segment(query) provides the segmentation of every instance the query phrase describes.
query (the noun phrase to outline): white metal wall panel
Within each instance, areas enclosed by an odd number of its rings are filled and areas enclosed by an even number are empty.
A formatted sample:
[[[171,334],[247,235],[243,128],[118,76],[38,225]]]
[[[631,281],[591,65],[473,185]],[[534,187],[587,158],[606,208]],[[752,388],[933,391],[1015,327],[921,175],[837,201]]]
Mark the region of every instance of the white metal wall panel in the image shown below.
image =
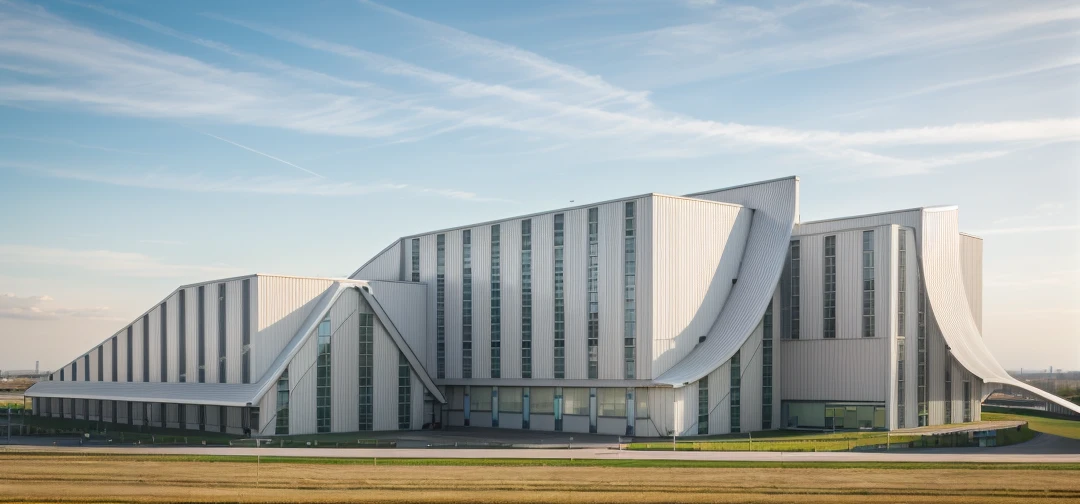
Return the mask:
[[[370,280],[396,281],[403,280],[400,277],[402,264],[401,262],[402,252],[401,239],[393,243],[385,249],[349,277],[353,279]]]
[[[130,349],[127,342],[127,328],[125,327],[116,335],[117,347],[118,347],[117,356],[117,382],[127,382],[130,378],[127,371],[127,357],[130,352]]]
[[[709,434],[725,434],[730,432],[730,361],[723,364],[708,375],[709,413]]]
[[[101,345],[101,351],[103,355],[102,364],[104,368],[103,371],[103,381],[113,381],[112,370],[112,353],[113,341],[111,337]]]
[[[89,353],[89,380],[94,382],[98,381],[98,372],[99,368],[98,363],[98,356],[100,352],[101,347],[94,347]]]
[[[676,429],[680,436],[696,435],[697,430],[698,394],[698,383],[695,382],[681,388],[673,389],[674,393],[674,409],[673,416]]]
[[[167,354],[167,381],[174,383],[179,382],[179,342],[184,336],[179,333],[179,294],[175,293],[168,298],[166,306],[167,344],[166,350]],[[187,298],[184,303],[188,303]]]
[[[863,295],[862,274],[862,231],[837,232],[837,269],[836,322],[838,339],[856,339],[862,337],[862,299]],[[820,320],[822,316],[819,302],[819,310],[812,312],[802,312],[806,318]],[[801,293],[801,299],[805,299],[810,292],[804,289]],[[816,292],[812,297],[820,299],[822,292]],[[820,329],[815,337],[821,338]],[[805,321],[802,327],[807,327]]]
[[[648,399],[649,417],[651,425],[658,431],[660,436],[668,436],[674,428],[674,408],[675,394],[674,388],[648,388]]]
[[[762,407],[762,327],[760,323],[740,350],[740,432],[761,431]]]
[[[946,396],[945,389],[945,370],[950,364],[950,354],[945,341],[936,323],[928,325],[927,352],[927,388],[929,420],[930,425],[937,425],[945,423],[944,414],[944,404]]]
[[[960,249],[960,263],[964,286],[972,316],[981,335],[982,331],[983,293],[983,239],[973,236],[961,234],[959,239]]]
[[[437,371],[437,284],[437,240],[435,235],[429,235],[420,238],[420,281],[428,286],[426,296],[428,309],[426,341],[427,368],[433,378],[438,378]]]
[[[889,340],[885,338],[861,338],[857,339],[782,340],[773,344],[777,354],[773,366],[782,370],[779,380],[782,400],[885,401],[885,393],[887,374],[882,372],[882,361],[888,353],[887,347]]]
[[[224,420],[221,417],[220,407],[212,406],[205,406],[205,420],[204,425],[207,432],[218,432],[221,425]]]
[[[490,226],[480,226],[471,229],[472,301],[472,374],[473,378],[490,378],[491,362],[490,340],[491,328],[490,306],[491,302],[491,237]]]
[[[653,375],[660,375],[688,355],[698,343],[701,336],[707,335],[733,287],[732,280],[737,278],[746,239],[750,228],[752,212],[738,206],[690,199],[655,196],[653,200],[653,314]]]
[[[226,407],[227,425],[227,431],[231,433],[239,434],[243,433],[242,408],[236,407]]]
[[[141,317],[132,325],[132,347],[131,351],[133,356],[132,363],[133,375],[132,382],[142,382],[143,378],[143,340],[142,333],[143,325]]]
[[[532,275],[533,291],[532,378],[554,378],[554,268],[553,243],[554,213],[532,217],[533,274]]]
[[[837,232],[852,229],[885,226],[893,224],[916,228],[920,227],[921,209],[916,208],[882,213],[828,220],[805,222],[796,225],[794,235],[798,236]]]
[[[897,356],[898,304],[899,296],[898,289],[899,269],[898,226],[892,225],[877,232],[887,239],[885,248],[886,254],[878,263],[883,264],[883,271],[877,273],[879,277],[884,276],[887,280],[887,288],[883,293],[887,298],[881,301],[885,303],[888,320],[886,333],[878,333],[878,336],[886,337],[889,341],[887,354],[883,369],[887,370],[886,397],[886,423],[888,428],[894,428],[896,424],[896,405],[898,401],[896,382],[897,382]]]
[[[657,375],[653,374],[654,337],[653,328],[655,321],[653,314],[654,296],[653,239],[653,208],[655,197],[637,199],[636,207],[638,211],[635,224],[637,229],[637,298],[635,311],[637,316],[636,333],[636,379],[652,379]]]
[[[243,295],[243,280],[235,280],[227,283],[226,296],[226,309],[227,313],[226,324],[226,383],[242,383],[242,361],[243,341],[242,331],[244,314],[242,301]],[[249,321],[254,324],[254,317]],[[251,330],[254,334],[254,326]]]
[[[587,379],[588,354],[587,349],[587,317],[588,303],[587,299],[588,221],[588,209],[576,209],[564,213],[564,280],[565,334],[565,379]]]
[[[316,432],[316,389],[317,371],[316,367],[317,353],[317,337],[311,337],[304,344],[289,365],[290,387],[290,399],[289,430],[290,434],[312,434]]]
[[[252,319],[251,362],[251,378],[253,382],[260,380],[271,364],[283,350],[285,346],[295,335],[323,294],[333,284],[332,280],[268,276],[257,276],[257,290],[253,284],[253,290],[258,294],[252,296],[252,302],[257,308],[258,317]],[[188,294],[190,300],[193,293]],[[189,349],[193,348],[189,341]]]
[[[198,358],[199,354],[198,339],[198,333],[199,329],[198,320],[198,288],[185,288],[185,317],[186,321],[185,334],[186,339],[185,350],[185,383],[198,383]]]
[[[423,383],[415,372],[410,372],[411,396],[411,429],[416,430],[422,429],[424,423],[432,419],[424,417],[424,407],[425,387]]]
[[[148,331],[149,335],[148,339],[149,347],[149,381],[152,383],[161,383],[160,375],[161,365],[160,357],[162,349],[160,335],[161,308],[159,305],[149,312],[149,318]]]
[[[501,274],[501,346],[502,350],[501,373],[502,378],[521,378],[521,335],[522,331],[521,314],[522,293],[521,234],[521,220],[512,220],[501,223],[500,232]]]
[[[427,332],[427,321],[429,313],[434,314],[433,310],[429,312],[428,307],[428,291],[434,289],[434,286],[414,283],[373,281],[369,283],[369,289],[378,301],[419,360],[427,367],[429,343]],[[435,368],[428,368],[430,375],[434,376]]]
[[[329,315],[331,326],[331,428],[332,432],[353,432],[358,430],[359,418],[359,378],[358,374],[359,364],[359,320],[358,313],[361,304],[360,293],[354,289],[349,289],[342,293],[331,309]]]
[[[446,378],[462,378],[462,308],[463,278],[462,235],[461,231],[446,232],[445,243],[445,328],[446,358]]]
[[[261,424],[258,428],[259,435],[276,435],[277,399],[277,390],[275,386],[271,391],[265,394],[260,400],[258,404],[260,411],[259,419]]]
[[[219,287],[217,283],[205,284],[204,302],[205,318],[204,316],[205,328],[204,348],[205,356],[205,383],[218,383],[219,358],[218,333]]]
[[[398,373],[399,351],[382,324],[376,322],[374,338],[373,401],[373,427],[375,431],[388,430],[396,430],[398,426]],[[423,393],[423,388],[413,390],[413,393]]]
[[[625,273],[624,269],[625,227],[625,202],[600,205],[598,212],[598,285],[599,320],[598,377],[602,379],[624,379],[624,325]],[[634,240],[641,240],[636,235]]]

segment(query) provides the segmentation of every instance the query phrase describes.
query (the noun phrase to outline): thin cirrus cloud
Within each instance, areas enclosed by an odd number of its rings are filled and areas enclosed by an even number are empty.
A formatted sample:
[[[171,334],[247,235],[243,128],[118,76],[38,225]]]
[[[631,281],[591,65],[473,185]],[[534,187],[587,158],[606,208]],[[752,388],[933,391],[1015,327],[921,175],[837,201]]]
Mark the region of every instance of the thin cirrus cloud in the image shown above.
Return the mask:
[[[1021,234],[1055,232],[1074,231],[1080,230],[1080,224],[1073,224],[1071,225],[1028,226],[1023,227],[995,228],[973,231],[972,234],[980,236],[995,235]]]
[[[56,306],[53,298],[47,295],[33,296],[19,296],[9,293],[0,293],[0,318],[27,320],[36,321],[72,318],[115,321],[121,319],[112,315],[108,307],[71,308]]]
[[[460,68],[442,70],[356,47],[273,26],[209,13],[206,17],[353,63],[380,84],[354,81],[268,58],[117,11],[78,3],[105,15],[232,56],[275,74],[232,70],[80,27],[40,9],[11,2],[0,3],[0,12],[7,18],[0,34],[0,62],[9,55],[47,70],[79,75],[78,79],[61,77],[44,82],[15,80],[0,84],[0,100],[16,104],[44,103],[85,108],[103,114],[209,121],[274,128],[327,136],[381,139],[387,144],[418,141],[466,129],[528,133],[555,145],[590,143],[594,155],[688,158],[713,155],[736,149],[793,149],[826,159],[863,176],[891,176],[915,174],[981,159],[999,157],[1019,144],[1080,140],[1080,118],[1025,119],[846,132],[748,124],[701,119],[667,111],[651,103],[648,91],[626,89],[580,69],[520,48],[365,1],[360,5],[420,29],[423,46],[449,53]],[[942,36],[933,44],[964,43],[1076,16],[1073,8],[1026,10],[1012,18],[996,13],[963,22],[941,18],[915,32]],[[891,16],[899,16],[903,24],[915,19],[909,9],[871,7],[851,2],[808,2],[776,12],[750,9],[716,14],[757,30],[783,25],[785,17],[826,7],[854,9],[857,23],[883,23]],[[883,148],[927,145],[982,148],[905,160],[884,154]],[[335,191],[311,181],[292,192],[271,181],[257,180],[254,191],[319,195]],[[839,54],[838,58],[871,57],[874,47],[895,47],[898,29],[891,25],[887,35],[871,37],[869,52]],[[221,137],[216,138],[309,173],[314,171]],[[492,82],[479,70],[493,65],[512,78]],[[369,191],[370,187],[344,184],[344,192]],[[970,34],[943,36],[957,27],[970,28]],[[225,180],[214,187],[230,186],[236,180]]]
[[[21,267],[34,266],[62,267],[126,277],[149,278],[164,278],[189,277],[193,278],[234,276],[240,272],[235,268],[224,266],[192,265],[171,263],[154,257],[139,253],[102,250],[76,250],[60,248],[8,244],[0,246],[0,264],[13,265]]]

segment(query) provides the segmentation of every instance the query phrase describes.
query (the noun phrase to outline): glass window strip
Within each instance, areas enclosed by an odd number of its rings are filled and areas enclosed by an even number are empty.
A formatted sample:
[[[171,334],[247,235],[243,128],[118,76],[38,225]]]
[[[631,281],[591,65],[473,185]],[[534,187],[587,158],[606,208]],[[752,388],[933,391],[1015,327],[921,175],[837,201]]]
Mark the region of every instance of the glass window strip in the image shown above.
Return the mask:
[[[765,430],[771,429],[772,425],[773,388],[772,384],[773,376],[773,304],[771,298],[762,319],[763,334],[762,345],[763,345],[762,364],[762,429]]]
[[[420,282],[420,238],[413,238],[411,241],[411,282]]]
[[[708,376],[700,379],[698,383],[698,406],[697,433],[700,435],[707,435],[709,432],[709,405]]]
[[[332,348],[331,325],[330,319],[326,318],[319,325],[317,331],[317,348],[318,352],[317,363],[316,392],[316,425],[318,433],[327,433],[331,431],[331,354]]]
[[[906,379],[905,375],[906,345],[906,315],[907,239],[907,233],[905,229],[900,229],[898,233],[898,306],[897,319],[898,323],[897,338],[897,428],[902,429],[906,427]]]
[[[824,237],[823,292],[823,338],[830,339],[836,338],[836,235]]]
[[[532,246],[531,219],[521,220],[521,349],[521,378],[531,378],[532,364],[532,278]]]
[[[624,209],[624,300],[624,379],[635,379],[636,375],[636,264],[635,201],[625,202]]]
[[[736,351],[730,360],[730,392],[729,396],[730,406],[730,433],[739,433],[741,430],[741,360],[740,351]]]
[[[187,351],[186,312],[186,289],[181,289],[178,294],[178,368],[178,381],[184,384],[187,380],[186,374],[187,370]]]
[[[286,369],[279,378],[276,389],[277,395],[277,406],[275,428],[275,435],[289,435],[289,413],[290,391],[288,370]]]
[[[372,313],[360,313],[358,317],[359,321],[358,358],[358,380],[359,386],[358,395],[359,399],[358,414],[358,431],[373,431],[373,367],[374,353],[373,349],[374,317]]]
[[[399,430],[407,430],[411,429],[411,388],[410,367],[407,359],[403,353],[399,352],[398,371],[398,426]]]
[[[587,353],[588,360],[587,375],[588,379],[598,379],[598,358],[599,324],[598,281],[598,208],[589,208],[588,213],[588,251],[587,274]]]
[[[218,383],[227,383],[227,360],[226,356],[227,352],[227,337],[226,296],[227,290],[225,282],[218,284]]]
[[[863,246],[862,250],[863,272],[863,298],[862,337],[875,337],[875,303],[874,230],[867,230],[862,232],[862,240]]]
[[[501,226],[496,224],[490,227],[491,238],[490,267],[490,377],[495,378],[501,378]]]
[[[472,283],[471,230],[463,230],[462,235],[462,332],[462,378],[472,378],[473,359],[472,344]]]
[[[553,275],[554,293],[553,321],[554,325],[554,348],[553,357],[554,379],[565,379],[565,345],[564,280],[564,214],[555,214],[554,219],[553,233],[554,249],[554,271]]]
[[[436,298],[436,318],[437,376],[440,380],[445,378],[445,358],[446,354],[445,341],[445,234],[440,234],[436,236],[437,244]]]
[[[797,239],[790,242],[789,262],[790,278],[789,291],[790,313],[789,311],[790,322],[789,339],[800,339],[800,243]]]

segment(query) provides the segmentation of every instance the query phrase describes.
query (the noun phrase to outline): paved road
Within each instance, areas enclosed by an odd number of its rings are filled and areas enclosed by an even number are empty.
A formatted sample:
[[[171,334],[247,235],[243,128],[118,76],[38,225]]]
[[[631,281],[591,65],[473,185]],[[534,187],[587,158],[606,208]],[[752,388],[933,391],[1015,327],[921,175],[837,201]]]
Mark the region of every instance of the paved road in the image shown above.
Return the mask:
[[[350,458],[446,458],[465,459],[488,458],[576,459],[669,460],[700,461],[837,462],[953,462],[1016,463],[1080,463],[1080,442],[1042,434],[1031,442],[1011,447],[909,450],[886,452],[714,452],[660,451],[623,451],[599,448],[554,449],[472,449],[410,448],[385,449],[367,448],[240,448],[218,447],[167,447],[69,446],[57,447],[25,446],[0,446],[0,452],[50,452],[112,454],[209,455]]]

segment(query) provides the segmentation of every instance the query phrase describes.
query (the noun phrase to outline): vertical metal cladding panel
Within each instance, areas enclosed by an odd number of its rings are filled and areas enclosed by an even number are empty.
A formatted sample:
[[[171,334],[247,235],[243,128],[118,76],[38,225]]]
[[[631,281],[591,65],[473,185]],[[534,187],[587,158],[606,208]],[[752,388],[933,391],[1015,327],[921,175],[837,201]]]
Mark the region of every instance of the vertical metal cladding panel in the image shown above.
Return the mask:
[[[186,335],[187,339],[186,346],[186,368],[185,381],[188,383],[197,383],[199,375],[199,348],[198,343],[199,325],[198,310],[199,306],[198,291],[198,287],[193,287],[186,290],[185,298]]]
[[[837,233],[841,231],[859,228],[869,228],[893,224],[918,228],[920,224],[921,216],[921,209],[911,209],[900,211],[821,221],[814,221],[797,224],[794,234],[799,236],[826,233]]]
[[[802,236],[800,242],[800,339],[823,339],[824,253],[824,235]]]
[[[661,388],[648,388],[649,412],[649,416],[652,424],[661,436],[669,436],[675,427],[674,418],[674,413],[675,389],[667,387]]]
[[[218,337],[219,301],[219,290],[218,283],[205,284],[204,303],[205,316],[204,323],[205,343],[204,347],[205,361],[205,383],[218,383],[219,357]],[[214,408],[206,408],[209,410]]]
[[[149,336],[148,340],[149,346],[149,381],[153,383],[156,382],[161,382],[160,375],[161,364],[160,357],[162,350],[160,335],[160,319],[162,311],[160,305],[149,311]]]
[[[175,293],[167,299],[166,321],[167,325],[167,381],[173,383],[179,382],[179,340],[183,337],[179,332],[179,293]]]
[[[112,370],[112,354],[113,340],[110,336],[101,346],[103,373],[103,381],[113,381]]]
[[[637,354],[636,379],[652,379],[658,376],[653,373],[654,337],[653,327],[655,318],[654,311],[653,238],[653,209],[655,197],[638,199],[635,206],[639,213],[636,219],[637,249],[637,294],[636,309],[637,319],[636,332]]]
[[[399,351],[382,324],[376,320],[374,337],[373,402],[373,429],[377,431],[398,429],[398,373]],[[421,389],[413,389],[413,393],[423,393]],[[449,360],[447,364],[449,369]]]
[[[899,257],[898,246],[898,226],[892,225],[878,228],[876,239],[884,242],[882,247],[879,247],[881,258],[875,261],[881,265],[880,271],[876,271],[877,276],[885,281],[876,286],[878,295],[878,305],[885,307],[876,316],[884,316],[885,320],[878,320],[878,327],[883,327],[883,332],[878,332],[876,336],[888,339],[887,351],[882,364],[884,369],[888,370],[885,387],[886,401],[886,423],[890,428],[896,425],[897,401],[897,354],[898,294]]]
[[[762,325],[759,325],[740,349],[740,432],[747,432],[761,430],[762,410]]]
[[[462,378],[462,319],[463,297],[463,265],[462,234],[461,230],[445,232],[445,310],[446,378]]]
[[[414,283],[373,281],[369,283],[369,288],[372,293],[422,364],[427,365],[428,344],[427,333],[427,318],[433,314],[427,304],[429,287]],[[429,374],[434,375],[435,368],[429,368]],[[366,306],[366,302],[362,302],[362,306]]]
[[[259,420],[261,425],[258,426],[257,430],[260,435],[276,435],[277,397],[276,385],[272,390],[264,395],[257,404],[260,410]]]
[[[317,337],[311,335],[289,365],[290,389],[289,434],[316,434],[316,391],[317,371],[316,367],[317,353]],[[208,411],[215,408],[207,408]]]
[[[983,239],[974,236],[961,234],[959,241],[960,264],[965,291],[971,312],[980,333],[982,333],[983,293]]]
[[[949,350],[934,317],[929,317],[934,323],[928,323],[927,354],[927,387],[929,422],[932,426],[945,423],[944,414],[945,409],[944,402],[946,397],[945,388],[945,370],[950,361]],[[956,381],[955,375],[952,381]]]
[[[963,421],[963,383],[965,380],[972,381],[974,377],[966,370],[954,359],[948,358],[949,362],[945,365],[950,372],[951,380],[951,403],[952,416],[951,420],[943,414],[942,423],[959,423]],[[977,389],[973,388],[972,393],[973,398],[978,395]]]
[[[854,339],[862,337],[862,296],[863,292],[862,273],[862,230],[840,232],[836,233],[837,239],[837,282],[836,311],[837,339]]]
[[[358,313],[361,304],[360,293],[354,289],[346,289],[330,309],[329,316],[331,323],[331,432],[353,432],[358,430],[359,418],[359,320]]]
[[[426,295],[427,301],[426,356],[426,366],[433,378],[437,378],[437,335],[436,331],[437,325],[437,239],[435,235],[420,236],[420,281],[428,286]]]
[[[917,390],[918,350],[918,303],[920,290],[919,285],[919,266],[917,256],[917,244],[915,230],[911,228],[901,227],[906,233],[906,282],[905,289],[906,295],[905,322],[905,427],[918,426],[918,394]]]
[[[368,280],[398,281],[403,279],[400,278],[402,263],[401,264],[402,250],[401,239],[394,242],[354,273],[350,278],[357,279]]]
[[[226,296],[226,309],[227,313],[226,326],[226,383],[242,383],[243,336],[242,332],[244,312],[243,311],[243,280],[234,280],[227,283]]]
[[[167,427],[172,428],[181,428],[179,417],[179,412],[178,405],[174,403],[170,403],[166,405],[166,417]]]
[[[708,375],[709,397],[709,434],[725,434],[730,433],[730,359]]]
[[[860,338],[856,339],[782,340],[773,347],[778,349],[773,368],[782,370],[779,377],[780,393],[785,400],[885,401],[885,393],[887,374],[882,372],[881,364],[884,355],[888,353],[888,338]]]
[[[243,433],[243,429],[242,408],[236,407],[228,407],[226,410],[227,419],[226,420],[227,431],[231,433],[239,434]]]
[[[127,328],[125,327],[120,330],[116,335],[117,347],[117,382],[126,382],[129,378],[127,371],[127,357],[130,351],[127,341]]]
[[[319,300],[323,293],[333,285],[332,280],[271,276],[258,276],[252,284],[253,295],[251,301],[258,318],[253,317],[252,336],[250,348],[251,356],[251,378],[253,382],[260,380],[271,364],[294,336]],[[187,299],[192,299],[198,293],[190,292]],[[188,349],[196,348],[189,342]]]
[[[700,337],[708,334],[731,291],[740,266],[753,212],[739,206],[691,199],[655,196],[653,200],[652,272],[653,280],[653,356],[653,376],[662,374],[684,358],[698,345]]]
[[[424,411],[425,386],[416,373],[410,373],[411,401],[411,413],[410,417],[411,423],[411,429],[416,430],[422,429],[424,423],[430,421],[430,418],[425,418]]]
[[[141,317],[132,324],[132,367],[133,371],[132,382],[142,382],[143,376],[143,336],[142,338],[143,327]]]
[[[491,369],[490,346],[491,325],[490,321],[491,283],[490,265],[491,261],[491,234],[489,225],[472,228],[471,233],[472,300],[472,377],[477,378],[489,378]]]
[[[686,386],[680,388],[674,389],[674,424],[680,436],[685,436],[696,435],[697,431],[698,393],[698,385],[696,381]]]
[[[521,305],[522,301],[521,220],[516,219],[500,223],[501,283],[501,346],[502,350],[501,373],[502,378],[521,378]]]
[[[773,409],[772,428],[777,429],[781,428],[781,411],[782,381],[781,377],[788,371],[779,366],[779,348],[782,335],[782,326],[778,323],[777,318],[780,313],[777,308],[781,306],[781,289],[778,287],[774,293],[773,298],[773,350],[772,385]]]
[[[554,214],[544,214],[532,218],[533,271],[532,275],[533,307],[533,333],[532,338],[533,360],[533,378],[554,378],[554,278]]]
[[[565,360],[565,379],[588,379],[587,321],[588,301],[587,295],[588,257],[588,209],[577,209],[564,212],[565,231],[564,252]]]
[[[100,351],[99,348],[101,347],[95,347],[88,353],[89,357],[89,381],[95,382],[98,381],[98,356]]]
[[[894,291],[896,284],[894,270],[893,259],[896,255],[896,242],[892,237],[895,228],[891,225],[874,228],[874,267],[875,283],[874,288],[875,298],[874,314],[875,320],[875,337],[890,339],[895,333],[895,295]],[[881,361],[882,366],[889,364],[885,361]],[[892,355],[891,349],[887,354]]]
[[[218,432],[220,427],[225,420],[221,416],[220,412],[221,408],[214,406],[205,406],[205,427],[207,432]]]
[[[624,379],[624,325],[625,273],[624,269],[625,227],[625,201],[600,206],[598,213],[598,276],[599,320],[598,377],[602,379]],[[640,243],[640,237],[634,236],[635,241]],[[639,207],[635,203],[635,210]],[[635,219],[641,218],[635,215]]]

